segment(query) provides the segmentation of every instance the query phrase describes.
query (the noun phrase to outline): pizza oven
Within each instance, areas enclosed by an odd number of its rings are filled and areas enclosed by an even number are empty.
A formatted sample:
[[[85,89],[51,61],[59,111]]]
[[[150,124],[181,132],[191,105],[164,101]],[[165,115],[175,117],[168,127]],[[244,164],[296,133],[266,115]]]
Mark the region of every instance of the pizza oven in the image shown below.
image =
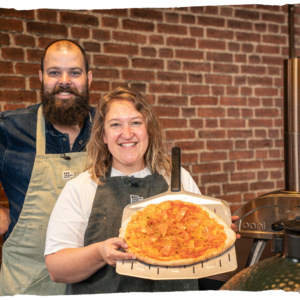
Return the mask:
[[[238,272],[245,268],[253,265],[264,259],[278,254],[271,251],[272,238],[274,247],[280,240],[284,240],[284,224],[290,221],[299,220],[300,212],[300,109],[300,57],[294,57],[284,61],[284,155],[285,189],[279,190],[257,197],[238,209],[234,214],[240,217],[239,221],[236,224],[242,237],[236,244],[236,248],[239,268],[234,272],[224,274],[223,281],[226,281]],[[268,289],[272,289],[271,284]],[[300,253],[300,248],[297,249]]]

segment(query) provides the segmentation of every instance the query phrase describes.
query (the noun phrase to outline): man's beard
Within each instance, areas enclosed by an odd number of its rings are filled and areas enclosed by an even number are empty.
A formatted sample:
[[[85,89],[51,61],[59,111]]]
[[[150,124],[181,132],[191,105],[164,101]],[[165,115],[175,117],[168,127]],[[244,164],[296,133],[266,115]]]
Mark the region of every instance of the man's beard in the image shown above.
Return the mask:
[[[54,88],[51,92],[46,92],[44,89],[44,82],[42,82],[41,95],[42,96],[43,112],[45,118],[49,123],[57,125],[63,125],[70,126],[79,124],[83,124],[84,120],[89,112],[89,99],[88,82],[86,82],[86,87],[84,92],[80,94],[76,88],[72,87],[65,87],[58,86]],[[74,95],[74,97],[67,99],[60,99],[55,96],[61,92],[69,93]]]

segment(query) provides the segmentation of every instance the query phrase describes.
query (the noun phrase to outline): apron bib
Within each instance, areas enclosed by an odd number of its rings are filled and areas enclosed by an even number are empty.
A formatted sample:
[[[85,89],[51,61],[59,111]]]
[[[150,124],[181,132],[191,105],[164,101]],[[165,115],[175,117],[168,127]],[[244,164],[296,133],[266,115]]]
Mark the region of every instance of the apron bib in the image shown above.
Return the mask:
[[[37,119],[36,155],[29,186],[26,195],[23,207],[17,223],[14,228],[11,234],[4,244],[2,250],[2,263],[0,277],[0,295],[30,294],[35,295],[61,295],[65,293],[65,284],[52,282],[45,264],[44,254],[46,234],[49,218],[57,199],[67,180],[77,176],[83,171],[86,154],[84,152],[68,153],[70,160],[61,159],[61,154],[45,154],[46,145],[45,128],[45,121],[42,111],[42,106],[39,107]]]
[[[127,205],[131,203],[131,199],[145,199],[162,193],[168,190],[168,185],[162,175],[154,174],[143,178],[134,178],[134,186],[130,177],[107,177],[104,186],[98,186],[84,239],[84,246],[103,241],[113,237],[118,237],[124,208]],[[156,281],[120,275],[116,273],[115,268],[107,264],[87,279],[81,282],[73,284],[67,284],[66,294],[87,294],[129,292],[152,292],[175,291],[198,290],[198,284],[197,280],[174,280]]]

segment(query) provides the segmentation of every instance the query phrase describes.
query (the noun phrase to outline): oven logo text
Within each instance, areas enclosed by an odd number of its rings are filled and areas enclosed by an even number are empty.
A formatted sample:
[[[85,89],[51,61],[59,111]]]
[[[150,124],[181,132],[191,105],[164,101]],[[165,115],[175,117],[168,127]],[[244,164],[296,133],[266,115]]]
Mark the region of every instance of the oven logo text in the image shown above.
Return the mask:
[[[250,222],[246,222],[242,223],[242,228],[245,229],[255,230],[262,231],[266,231],[266,229],[265,222],[261,223],[257,223],[253,222],[249,223]]]

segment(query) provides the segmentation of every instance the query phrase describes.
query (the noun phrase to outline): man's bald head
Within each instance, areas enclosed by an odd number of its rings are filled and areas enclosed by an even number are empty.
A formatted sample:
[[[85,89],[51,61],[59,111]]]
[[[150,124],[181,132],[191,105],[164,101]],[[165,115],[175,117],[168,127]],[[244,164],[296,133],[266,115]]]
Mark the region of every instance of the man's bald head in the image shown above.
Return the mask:
[[[78,44],[77,43],[70,40],[64,39],[61,40],[57,40],[49,44],[44,50],[42,54],[41,63],[41,68],[42,74],[44,71],[44,60],[47,52],[50,47],[55,47],[55,50],[58,51],[73,51],[71,50],[77,47],[81,52],[84,60],[85,69],[87,74],[89,71],[89,67],[87,57],[85,52],[83,48]]]

